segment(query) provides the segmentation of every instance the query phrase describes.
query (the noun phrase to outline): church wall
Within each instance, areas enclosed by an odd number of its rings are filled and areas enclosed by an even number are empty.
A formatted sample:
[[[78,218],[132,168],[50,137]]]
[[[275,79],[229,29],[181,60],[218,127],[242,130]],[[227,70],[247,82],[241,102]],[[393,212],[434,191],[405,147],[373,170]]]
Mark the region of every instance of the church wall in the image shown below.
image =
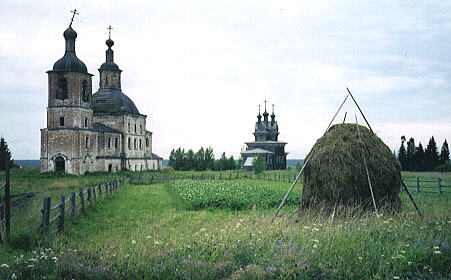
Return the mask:
[[[119,158],[121,153],[121,134],[117,133],[105,132],[102,132],[98,133],[98,156],[101,157],[114,157]],[[117,138],[117,146],[116,148],[115,143]]]
[[[92,75],[78,72],[54,71],[48,71],[48,107],[59,106],[77,106],[90,107],[90,102],[92,99],[92,85],[91,76]],[[58,91],[58,82],[60,78],[65,78],[67,82],[67,90],[68,94],[67,99],[61,100],[56,98]],[[83,84],[83,80],[86,80],[86,85],[85,89],[89,96],[88,101],[84,103],[82,96]]]
[[[52,108],[48,108],[47,113],[47,128],[62,128],[64,127],[69,128],[84,128],[88,129],[92,128],[92,109],[81,108],[53,107]],[[60,126],[60,117],[64,117],[64,126]],[[85,125],[85,119],[87,119],[87,128]]]
[[[98,122],[115,129],[120,131],[124,131],[124,126],[123,115],[117,114],[104,114],[106,113],[99,114],[95,113],[93,116],[93,122]]]

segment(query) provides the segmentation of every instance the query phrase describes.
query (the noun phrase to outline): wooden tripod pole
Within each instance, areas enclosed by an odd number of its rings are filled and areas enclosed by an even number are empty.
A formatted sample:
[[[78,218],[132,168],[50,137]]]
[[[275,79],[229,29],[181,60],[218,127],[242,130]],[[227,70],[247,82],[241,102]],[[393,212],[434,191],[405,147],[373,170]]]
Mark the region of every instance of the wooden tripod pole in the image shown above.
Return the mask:
[[[409,197],[417,211],[421,218],[423,218],[423,217],[413,198],[408,190],[408,189],[403,180],[401,178],[401,183],[403,186]]]
[[[358,133],[359,139],[361,143],[362,154],[364,162],[367,178],[372,199],[376,215],[378,213],[377,208],[374,196],[371,182],[370,178],[367,164],[366,159],[364,152],[363,144],[364,144],[361,138],[358,122],[357,115],[355,115],[356,120],[356,124]]]
[[[313,153],[313,151],[304,163],[302,167],[295,179],[293,183],[288,191],[284,197],[281,203],[276,211],[274,216],[271,221],[271,225],[273,223],[278,214],[280,210],[283,206],[286,201],[286,200],[296,184],[308,163]],[[346,95],[346,96],[342,103],[333,117],[325,131],[323,135],[325,135],[327,132],[332,123],[346,101],[349,95]]]

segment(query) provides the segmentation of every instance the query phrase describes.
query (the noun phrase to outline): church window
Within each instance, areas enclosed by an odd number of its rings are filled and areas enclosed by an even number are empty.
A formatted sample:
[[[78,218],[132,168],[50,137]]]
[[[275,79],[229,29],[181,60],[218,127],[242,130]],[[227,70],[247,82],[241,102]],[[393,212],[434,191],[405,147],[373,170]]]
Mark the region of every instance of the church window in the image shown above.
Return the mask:
[[[134,125],[134,129],[135,135],[137,132],[137,127],[135,123]]]
[[[141,163],[141,172],[143,169],[143,165]]]
[[[82,85],[82,98],[84,102],[88,102],[89,100],[88,86],[88,82],[85,80],[83,80]]]
[[[135,138],[134,140],[134,148],[136,151],[137,147],[137,142]]]
[[[89,137],[86,137],[85,141],[86,139],[86,148],[89,148]]]
[[[131,140],[129,136],[128,141],[128,149],[131,150]]]
[[[84,121],[84,127],[87,128],[88,126],[88,118],[85,118]]]
[[[58,79],[57,87],[56,92],[56,98],[62,100],[64,100],[68,98],[68,93],[67,80],[63,77]]]
[[[139,149],[142,149],[142,141],[140,138],[139,143]]]
[[[149,147],[149,138],[146,138],[146,147]]]
[[[59,120],[59,125],[63,127],[64,125],[64,117],[60,117]]]
[[[116,150],[117,148],[118,150],[118,142],[119,140],[116,136],[115,141],[115,146],[114,144]]]
[[[140,125],[140,132],[142,135],[142,125]]]
[[[128,131],[130,134],[130,123],[128,123]]]
[[[109,137],[108,140],[108,147],[110,150],[111,146],[111,137]]]

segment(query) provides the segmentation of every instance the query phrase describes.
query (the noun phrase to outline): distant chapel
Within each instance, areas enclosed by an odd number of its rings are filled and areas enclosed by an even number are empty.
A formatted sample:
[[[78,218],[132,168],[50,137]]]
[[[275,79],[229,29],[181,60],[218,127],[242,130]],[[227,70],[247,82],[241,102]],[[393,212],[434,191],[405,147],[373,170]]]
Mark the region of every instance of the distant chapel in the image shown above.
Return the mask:
[[[286,142],[278,141],[278,136],[279,134],[277,121],[275,120],[274,105],[272,109],[271,120],[268,119],[269,114],[266,110],[266,100],[265,103],[265,110],[263,114],[263,122],[259,104],[259,112],[257,116],[257,120],[254,133],[255,141],[251,142],[246,142],[247,147],[241,151],[241,155],[243,164],[243,171],[249,171],[253,170],[253,165],[252,163],[255,158],[262,157],[266,162],[267,170],[282,170],[286,169],[286,157],[288,153],[285,152],[285,148]]]
[[[41,130],[41,172],[53,171],[61,173],[80,174],[87,172],[102,171],[115,172],[126,169],[136,171],[162,169],[162,158],[152,153],[152,132],[146,130],[146,115],[141,114],[131,99],[121,91],[121,70],[114,61],[112,47],[115,43],[109,37],[107,41],[106,60],[99,68],[100,80],[99,90],[92,95],[92,74],[88,73],[86,65],[75,55],[75,41],[78,35],[71,26],[72,22],[64,32],[65,44],[65,55],[53,65],[53,69],[48,71],[48,92],[47,127]]]

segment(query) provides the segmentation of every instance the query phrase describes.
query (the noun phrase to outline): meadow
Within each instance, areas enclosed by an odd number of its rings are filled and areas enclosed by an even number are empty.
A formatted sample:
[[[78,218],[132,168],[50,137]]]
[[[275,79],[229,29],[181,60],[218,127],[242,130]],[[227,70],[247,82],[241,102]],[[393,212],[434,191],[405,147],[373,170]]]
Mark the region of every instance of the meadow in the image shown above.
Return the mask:
[[[357,208],[343,209],[337,215],[311,210],[296,212],[302,191],[302,183],[296,186],[288,204],[282,210],[279,218],[270,224],[274,212],[291,183],[286,182],[251,179],[200,181],[187,180],[148,185],[127,185],[110,198],[99,201],[80,215],[68,221],[64,232],[44,237],[39,233],[40,211],[43,197],[50,195],[55,199],[74,190],[119,175],[102,173],[83,176],[59,176],[51,174],[40,174],[31,170],[19,170],[12,173],[12,194],[19,198],[32,193],[34,197],[20,200],[19,206],[12,209],[12,231],[10,239],[0,246],[0,278],[7,279],[156,279],[363,279],[451,279],[451,211],[450,194],[413,194],[425,218],[420,218],[405,193],[401,193],[402,209],[397,212],[364,213]],[[435,178],[451,181],[451,174],[427,173],[407,173],[403,176]],[[134,173],[121,173],[128,176]]]

